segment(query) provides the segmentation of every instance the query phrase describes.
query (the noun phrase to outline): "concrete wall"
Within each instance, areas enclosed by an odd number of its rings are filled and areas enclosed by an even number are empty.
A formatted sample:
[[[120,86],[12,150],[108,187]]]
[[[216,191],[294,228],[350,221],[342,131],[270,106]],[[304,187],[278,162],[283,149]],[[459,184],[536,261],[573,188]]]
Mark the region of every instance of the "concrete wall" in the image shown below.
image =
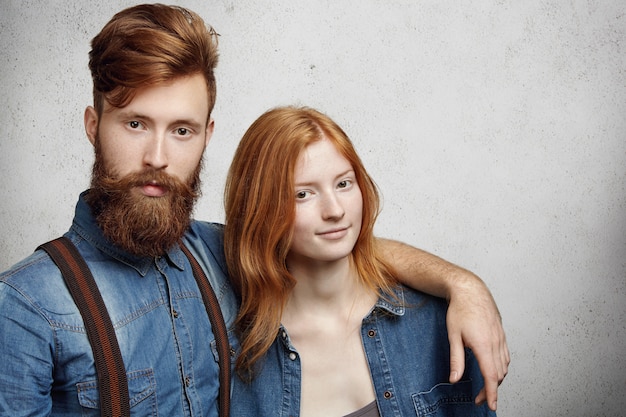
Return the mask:
[[[355,141],[369,169],[383,190],[385,206],[376,233],[409,242],[468,268],[483,277],[493,291],[503,314],[513,361],[499,401],[500,416],[619,416],[626,410],[626,22],[626,4],[622,1],[515,1],[363,0],[341,1],[219,1],[191,0],[181,3],[200,13],[221,35],[216,132],[207,152],[203,199],[195,212],[198,219],[222,220],[221,190],[232,153],[245,128],[264,110],[283,103],[315,106],[335,118]],[[82,127],[83,108],[91,103],[87,56],[90,40],[114,13],[134,2],[116,0],[104,2],[1,0],[0,5],[0,196],[0,269],[4,269],[32,251],[40,243],[63,233],[69,227],[77,194],[87,186],[93,154]]]

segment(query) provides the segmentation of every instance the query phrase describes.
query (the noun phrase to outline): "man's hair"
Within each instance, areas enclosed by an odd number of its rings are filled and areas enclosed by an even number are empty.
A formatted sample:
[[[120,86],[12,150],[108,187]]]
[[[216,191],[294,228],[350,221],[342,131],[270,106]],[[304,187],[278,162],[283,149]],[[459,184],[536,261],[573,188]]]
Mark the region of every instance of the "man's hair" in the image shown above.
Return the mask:
[[[214,71],[218,60],[217,45],[217,33],[195,13],[182,7],[159,4],[145,4],[128,8],[114,15],[97,36],[92,40],[89,63],[93,81],[94,106],[98,116],[102,114],[105,100],[114,107],[124,107],[132,100],[137,89],[162,83],[178,77],[202,74],[207,82],[209,102],[209,116],[213,109],[216,97],[216,85]]]
[[[226,225],[224,239],[225,253],[229,275],[236,291],[243,298],[236,325],[242,347],[236,366],[240,375],[249,381],[254,375],[254,365],[270,347],[278,332],[283,307],[296,281],[287,268],[286,260],[291,246],[295,219],[295,168],[298,157],[307,146],[322,139],[329,140],[350,163],[361,191],[363,203],[361,230],[351,256],[353,264],[362,283],[370,289],[384,296],[393,297],[391,288],[395,281],[395,273],[390,265],[385,262],[377,247],[373,232],[375,221],[379,213],[379,194],[375,183],[368,174],[351,141],[342,129],[326,115],[309,108],[279,107],[263,114],[246,131],[237,149],[226,180],[225,197]]]

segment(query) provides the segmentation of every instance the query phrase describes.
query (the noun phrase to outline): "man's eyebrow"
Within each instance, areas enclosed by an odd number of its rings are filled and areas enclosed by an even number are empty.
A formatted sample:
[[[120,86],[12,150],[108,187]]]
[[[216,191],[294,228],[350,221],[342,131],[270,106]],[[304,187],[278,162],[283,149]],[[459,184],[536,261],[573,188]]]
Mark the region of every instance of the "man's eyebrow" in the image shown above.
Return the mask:
[[[155,122],[155,118],[146,115],[139,112],[134,111],[130,110],[126,111],[123,110],[119,112],[117,117],[120,119],[135,119],[146,120],[151,122]],[[191,127],[199,130],[203,129],[205,125],[204,122],[193,120],[195,119],[186,119],[182,118],[173,121],[169,123],[169,126],[183,125],[187,125]]]
[[[203,128],[204,128],[205,124],[204,122],[198,121],[191,119],[178,119],[170,123],[170,126],[181,125],[187,125],[199,130]]]
[[[148,116],[132,110],[120,110],[117,114],[116,118],[123,119],[141,119],[148,120],[152,121],[153,119],[152,118]]]

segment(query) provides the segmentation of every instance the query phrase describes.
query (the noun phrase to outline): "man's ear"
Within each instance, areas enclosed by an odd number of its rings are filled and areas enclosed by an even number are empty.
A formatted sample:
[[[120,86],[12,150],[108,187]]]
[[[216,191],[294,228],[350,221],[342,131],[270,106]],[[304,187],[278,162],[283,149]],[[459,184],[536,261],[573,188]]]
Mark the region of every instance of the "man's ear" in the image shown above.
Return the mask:
[[[87,136],[90,142],[94,145],[96,141],[98,128],[98,116],[96,111],[93,106],[89,106],[85,109],[84,116],[84,125]]]
[[[213,134],[214,130],[214,120],[211,116],[207,125],[205,133],[205,147],[209,145],[208,144]]]

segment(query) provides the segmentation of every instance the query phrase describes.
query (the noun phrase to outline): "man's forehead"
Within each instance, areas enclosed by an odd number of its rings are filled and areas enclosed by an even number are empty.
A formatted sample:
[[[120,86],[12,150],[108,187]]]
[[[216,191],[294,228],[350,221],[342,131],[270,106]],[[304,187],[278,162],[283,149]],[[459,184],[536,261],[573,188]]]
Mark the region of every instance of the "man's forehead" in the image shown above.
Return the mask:
[[[137,95],[141,95],[151,91],[169,88],[178,84],[185,83],[191,80],[196,86],[193,92],[200,94],[206,91],[207,101],[209,90],[207,80],[201,72],[197,72],[191,74],[172,77],[167,79],[154,82],[149,82],[147,79],[145,84],[138,87],[131,87],[121,85],[109,92],[103,94],[103,104],[108,107],[113,107],[122,108],[111,103],[111,101],[115,101],[114,97],[122,93],[127,97],[127,102],[121,107],[126,107]],[[199,88],[201,84],[203,88]]]
[[[130,90],[128,102],[121,107],[113,104],[105,97],[102,110],[107,113],[115,113],[121,115],[141,115],[147,117],[175,119],[192,119],[207,124],[209,117],[209,95],[205,79],[199,74],[192,76],[179,77],[151,85]]]

